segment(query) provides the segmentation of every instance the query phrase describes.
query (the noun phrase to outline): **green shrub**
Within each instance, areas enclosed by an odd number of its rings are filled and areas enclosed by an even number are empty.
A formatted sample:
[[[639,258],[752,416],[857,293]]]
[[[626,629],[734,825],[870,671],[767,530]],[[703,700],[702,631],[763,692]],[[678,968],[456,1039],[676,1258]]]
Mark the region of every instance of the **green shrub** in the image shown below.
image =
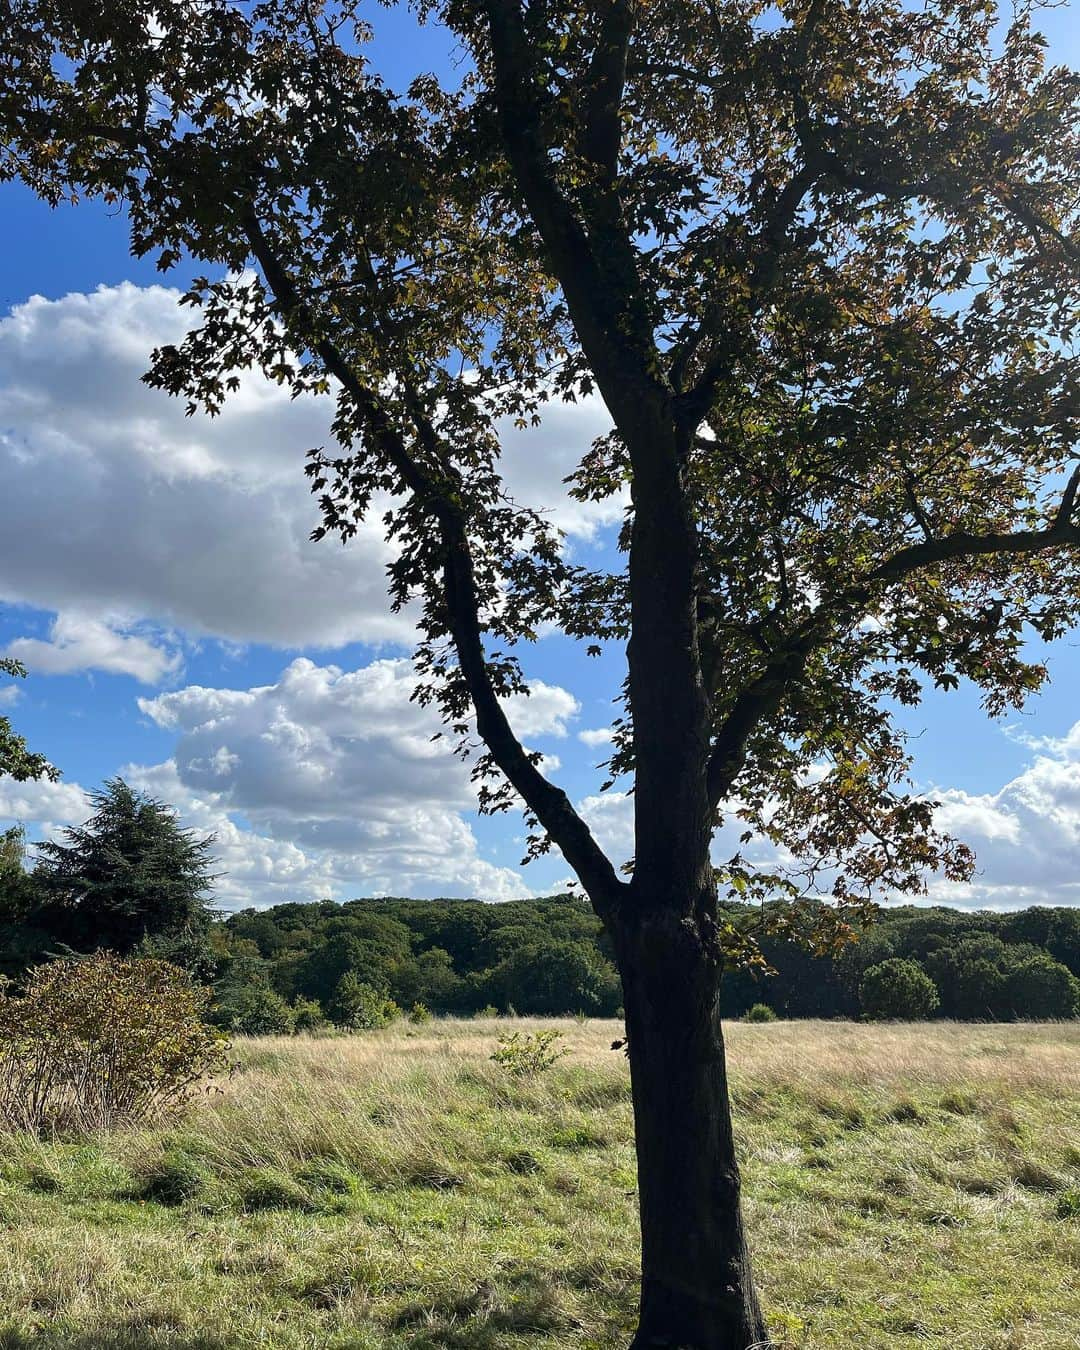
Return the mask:
[[[432,1021],[432,1014],[425,1004],[421,1002],[415,1002],[412,1007],[409,1013],[409,1021],[415,1025],[422,1025]]]
[[[744,1020],[749,1023],[770,1023],[778,1020],[776,1012],[767,1004],[759,1002],[752,1005],[745,1015]]]
[[[570,1053],[568,1049],[558,1044],[562,1038],[562,1033],[554,1028],[531,1033],[516,1032],[498,1038],[498,1049],[489,1057],[515,1076],[532,1076],[550,1068],[561,1058]]]
[[[340,1026],[355,1030],[369,1030],[384,1027],[400,1015],[400,1010],[393,1000],[364,981],[353,971],[348,971],[342,977],[336,987],[328,1009],[331,1020]]]
[[[294,1031],[294,1011],[280,994],[265,985],[253,984],[232,986],[219,995],[217,1007],[214,1011],[214,1022],[238,1034],[256,1036],[289,1035]]]
[[[327,1019],[322,1007],[318,1000],[297,996],[294,1000],[291,1010],[293,1028],[298,1032],[304,1032],[318,1030],[327,1025]]]
[[[499,1011],[494,1005],[488,1004],[474,1013],[475,1020],[496,1020],[499,1016]]]
[[[865,970],[860,987],[860,997],[865,1014],[872,1019],[920,1020],[931,1016],[940,1003],[937,987],[934,982],[917,963],[900,958],[890,958]]]
[[[177,1115],[204,1078],[227,1067],[225,1042],[204,1020],[209,995],[178,967],[153,959],[125,959],[101,951],[86,959],[54,961],[31,970],[20,995],[0,988],[0,1128],[36,1133],[102,1129]]]

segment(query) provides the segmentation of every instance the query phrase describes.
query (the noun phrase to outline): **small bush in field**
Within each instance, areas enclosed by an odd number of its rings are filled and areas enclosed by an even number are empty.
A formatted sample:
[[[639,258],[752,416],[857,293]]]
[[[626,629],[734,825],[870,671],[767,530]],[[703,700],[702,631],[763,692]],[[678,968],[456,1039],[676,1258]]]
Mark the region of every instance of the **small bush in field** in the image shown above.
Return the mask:
[[[426,1005],[420,1001],[413,1004],[408,1016],[411,1023],[415,1025],[422,1025],[432,1021],[432,1014]]]
[[[327,1019],[322,1007],[318,1000],[298,996],[294,1001],[291,1007],[293,1027],[298,1032],[304,1032],[318,1030],[327,1026]]]
[[[760,1002],[751,1006],[745,1015],[745,1021],[749,1023],[768,1023],[778,1021],[776,1012],[768,1005]]]
[[[179,968],[158,959],[126,959],[101,951],[86,959],[57,961],[32,969],[21,992],[0,988],[0,1128],[36,1133],[104,1129],[176,1115],[204,1079],[226,1066],[225,1041],[203,1021],[209,995]]]
[[[936,985],[917,963],[900,958],[891,958],[868,968],[864,973],[860,987],[860,997],[865,1015],[876,1020],[920,1020],[928,1018],[937,1010],[940,1000]]]
[[[550,1068],[561,1058],[570,1053],[568,1048],[560,1045],[563,1033],[553,1028],[532,1033],[515,1032],[498,1038],[499,1047],[490,1058],[514,1076],[532,1076]]]
[[[259,1036],[288,1035],[295,1030],[295,1012],[283,997],[271,988],[259,985],[246,985],[226,991],[220,998],[212,1014],[214,1022],[232,1032],[244,1035]]]
[[[477,1020],[493,1020],[497,1019],[499,1015],[499,1010],[493,1005],[489,1004],[475,1012],[474,1017]]]
[[[400,1016],[400,1010],[394,1001],[364,981],[353,971],[347,971],[337,984],[328,1009],[330,1017],[337,1025],[354,1030],[369,1030],[384,1027]]]

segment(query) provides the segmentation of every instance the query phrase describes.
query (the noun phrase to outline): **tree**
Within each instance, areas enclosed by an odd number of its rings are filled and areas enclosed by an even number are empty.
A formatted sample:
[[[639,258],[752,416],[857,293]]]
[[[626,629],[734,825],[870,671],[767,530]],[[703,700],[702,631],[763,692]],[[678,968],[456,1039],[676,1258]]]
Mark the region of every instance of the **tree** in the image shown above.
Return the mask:
[[[362,980],[355,971],[349,970],[340,979],[329,1002],[327,1013],[331,1020],[340,1026],[355,1030],[375,1029],[385,1026],[398,1015],[397,1005],[384,993]]]
[[[20,782],[45,777],[55,781],[60,774],[43,755],[30,751],[24,738],[14,732],[7,717],[0,715],[0,777],[9,776]],[[0,673],[19,678],[25,678],[26,670],[21,663],[10,658],[0,657]]]
[[[892,958],[869,968],[864,974],[860,991],[864,1012],[871,1018],[906,1020],[920,1020],[930,1017],[938,1007],[940,1002],[936,985],[917,963],[899,958]]]
[[[60,940],[82,952],[104,948],[127,954],[146,942],[156,951],[168,950],[177,958],[185,951],[202,950],[213,914],[208,901],[214,878],[210,853],[214,838],[200,838],[179,826],[173,810],[117,778],[90,796],[95,813],[84,825],[63,830],[64,843],[47,842],[39,846],[34,879],[39,898],[39,922]]]
[[[294,391],[335,395],[334,447],[313,451],[308,468],[327,532],[348,539],[375,503],[394,542],[390,598],[420,614],[420,698],[436,703],[473,766],[485,810],[521,805],[534,826],[530,854],[558,846],[607,928],[624,988],[637,1141],[643,1272],[637,1347],[737,1350],[767,1342],[744,1239],[718,1002],[723,967],[754,958],[753,938],[718,917],[718,885],[742,895],[826,890],[813,945],[827,949],[877,893],[919,892],[927,869],[968,877],[971,853],[935,830],[933,803],[909,790],[905,742],[891,711],[933,685],[973,681],[991,714],[1021,703],[1046,674],[1025,658],[1024,632],[1052,640],[1076,621],[1080,594],[1077,438],[1078,76],[1051,68],[1024,4],[1000,28],[994,5],[957,0],[784,3],[733,0],[423,0],[417,15],[445,23],[463,55],[446,81],[430,74],[391,91],[370,64],[356,1],[110,0],[2,0],[0,115],[8,147],[1,165],[52,202],[89,195],[126,204],[134,249],[167,269],[188,253],[213,272],[191,285],[192,334],[154,354],[148,381],[214,413],[252,366]],[[528,689],[517,653],[544,621],[594,649],[626,643],[626,675],[610,770],[633,785],[634,859],[625,874],[513,729],[505,700]],[[583,455],[572,488],[582,499],[628,498],[618,564],[591,570],[566,556],[547,518],[513,502],[500,473],[500,418],[530,422],[550,398],[578,398],[598,389],[614,427]],[[715,869],[710,844],[722,818],[795,864],[756,872],[741,851]]]
[[[1080,983],[1065,966],[1043,952],[1017,962],[1006,974],[1005,994],[1011,1017],[1040,1020],[1072,1018],[1080,1008]]]

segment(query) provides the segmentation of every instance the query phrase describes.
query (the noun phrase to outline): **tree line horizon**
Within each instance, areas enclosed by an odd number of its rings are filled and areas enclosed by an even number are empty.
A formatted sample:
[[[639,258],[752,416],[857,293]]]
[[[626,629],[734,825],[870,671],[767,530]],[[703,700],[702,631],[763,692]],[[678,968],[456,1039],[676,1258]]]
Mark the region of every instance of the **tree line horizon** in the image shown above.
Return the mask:
[[[0,855],[0,974],[18,980],[37,964],[59,956],[107,951],[165,957],[213,988],[212,1019],[227,1030],[252,1034],[284,1033],[325,1024],[366,1025],[357,1008],[418,1007],[429,1013],[622,1016],[622,991],[609,936],[585,899],[568,892],[522,900],[384,897],[288,902],[227,912],[213,907],[213,839],[182,829],[170,808],[115,778],[94,795],[91,819],[41,846],[28,869],[18,832],[7,832]],[[1080,910],[1040,905],[1006,913],[911,905],[880,909],[875,922],[838,951],[816,951],[807,936],[821,925],[809,900],[783,930],[757,904],[728,901],[720,914],[739,933],[762,930],[758,939],[763,964],[736,966],[719,984],[722,1015],[737,1019],[763,1007],[780,1017],[1000,1020],[1069,1018],[1080,1012]]]

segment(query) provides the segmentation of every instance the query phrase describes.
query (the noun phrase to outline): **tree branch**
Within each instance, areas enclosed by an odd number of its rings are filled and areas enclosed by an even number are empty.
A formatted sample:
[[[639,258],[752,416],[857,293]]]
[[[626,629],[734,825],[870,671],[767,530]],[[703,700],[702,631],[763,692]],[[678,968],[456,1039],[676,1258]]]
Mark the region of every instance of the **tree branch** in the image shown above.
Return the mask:
[[[357,376],[333,341],[319,336],[310,345],[351,398],[367,431],[422,508],[437,525],[444,550],[443,589],[451,634],[461,670],[476,713],[478,731],[499,768],[574,869],[599,910],[610,907],[626,887],[563,791],[543,777],[514,733],[490,679],[484,650],[473,561],[464,519],[447,485],[414,458],[378,397]],[[268,239],[253,209],[248,208],[241,215],[241,226],[271,288],[279,312],[306,331],[314,331],[310,313]],[[438,435],[430,425],[418,430],[425,441]]]
[[[609,183],[613,183],[616,176],[622,136],[620,111],[627,73],[628,48],[635,21],[635,6],[632,0],[610,0],[586,79],[587,100],[582,147],[587,158],[601,170]]]
[[[542,132],[538,90],[519,0],[486,0],[494,70],[494,91],[502,132],[514,173],[565,294],[573,322],[608,407],[623,426],[633,423],[644,398],[655,407],[667,399],[667,392],[658,375],[654,339],[647,321],[631,246],[624,233],[613,230],[611,220],[593,220],[595,240],[591,239],[557,182]],[[616,0],[606,23],[609,63],[606,106],[622,89],[622,77],[616,64],[621,23],[629,22],[629,0]],[[603,148],[610,156],[610,141]]]
[[[840,625],[859,617],[878,589],[936,564],[991,555],[1010,554],[1028,555],[1063,546],[1080,547],[1080,526],[1073,522],[1080,482],[1080,464],[1072,473],[1052,522],[1045,529],[977,535],[962,531],[901,549],[828,604],[820,606],[771,657],[760,674],[739,694],[714,737],[708,772],[709,797],[714,809],[730,791],[745,762],[749,740],[757,725],[777,710],[803,674],[810,656],[826,644]]]

